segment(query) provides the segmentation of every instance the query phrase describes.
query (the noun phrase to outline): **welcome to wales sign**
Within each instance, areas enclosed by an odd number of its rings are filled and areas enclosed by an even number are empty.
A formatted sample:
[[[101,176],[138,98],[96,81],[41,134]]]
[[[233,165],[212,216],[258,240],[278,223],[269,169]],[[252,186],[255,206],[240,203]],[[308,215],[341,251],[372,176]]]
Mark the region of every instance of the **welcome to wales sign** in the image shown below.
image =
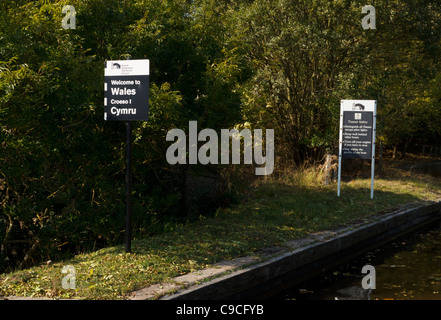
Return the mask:
[[[123,60],[105,61],[105,68],[104,97],[104,120],[130,121],[147,121],[149,116],[149,60]]]

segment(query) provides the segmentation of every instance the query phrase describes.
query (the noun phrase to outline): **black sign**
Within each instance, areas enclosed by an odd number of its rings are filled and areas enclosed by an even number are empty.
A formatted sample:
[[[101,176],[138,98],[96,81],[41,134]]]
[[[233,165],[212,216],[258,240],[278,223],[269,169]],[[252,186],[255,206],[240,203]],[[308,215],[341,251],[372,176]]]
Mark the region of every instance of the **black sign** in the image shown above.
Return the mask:
[[[342,153],[342,157],[345,158],[372,159],[373,126],[373,112],[359,111],[343,111]]]
[[[104,120],[131,121],[147,121],[149,116],[149,83],[148,60],[125,60],[121,61],[106,61],[104,92]]]

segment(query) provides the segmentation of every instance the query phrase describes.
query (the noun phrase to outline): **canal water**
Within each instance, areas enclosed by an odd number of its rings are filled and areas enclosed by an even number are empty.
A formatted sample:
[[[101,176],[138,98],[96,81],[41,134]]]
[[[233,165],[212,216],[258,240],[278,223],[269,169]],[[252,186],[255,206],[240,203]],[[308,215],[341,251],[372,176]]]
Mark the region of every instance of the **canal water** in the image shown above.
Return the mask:
[[[441,300],[441,223],[432,225],[393,240],[377,248],[371,250],[354,259],[305,282],[292,287],[287,291],[279,295],[276,299],[295,300],[407,300]],[[362,279],[368,274],[362,274],[362,269],[366,264],[375,267],[376,279],[376,288],[371,290],[362,289]]]

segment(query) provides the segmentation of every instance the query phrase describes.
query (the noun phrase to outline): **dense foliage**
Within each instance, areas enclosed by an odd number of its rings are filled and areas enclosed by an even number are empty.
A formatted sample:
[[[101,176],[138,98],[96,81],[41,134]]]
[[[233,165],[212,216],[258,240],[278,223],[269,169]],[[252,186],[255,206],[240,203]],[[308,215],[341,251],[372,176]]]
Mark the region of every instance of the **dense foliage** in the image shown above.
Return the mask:
[[[103,64],[107,59],[148,58],[151,64],[150,89],[150,121],[134,124],[134,227],[137,232],[151,234],[171,227],[176,223],[199,217],[234,199],[235,181],[249,173],[236,170],[237,166],[169,166],[166,161],[166,133],[173,128],[188,128],[188,120],[197,120],[199,128],[216,129],[249,126],[253,128],[275,128],[277,161],[295,161],[320,160],[326,150],[333,150],[338,140],[338,121],[339,99],[378,99],[378,135],[385,146],[406,148],[410,143],[434,144],[441,140],[441,75],[440,68],[441,4],[434,0],[379,0],[372,3],[377,9],[377,30],[364,30],[361,26],[363,1],[342,0],[192,0],[86,0],[42,1],[9,0],[0,2],[0,269],[23,267],[40,259],[53,259],[63,254],[94,248],[121,241],[124,227],[124,123],[103,121]],[[215,196],[198,189],[193,175],[207,175],[217,180]],[[63,5],[74,5],[76,12],[76,29],[62,29]]]

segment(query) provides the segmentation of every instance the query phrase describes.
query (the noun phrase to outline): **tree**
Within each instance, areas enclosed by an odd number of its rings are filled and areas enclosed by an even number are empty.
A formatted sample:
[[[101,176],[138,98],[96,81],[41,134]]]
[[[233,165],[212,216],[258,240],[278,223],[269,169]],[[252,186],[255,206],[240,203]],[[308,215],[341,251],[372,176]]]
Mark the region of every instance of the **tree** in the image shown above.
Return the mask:
[[[240,7],[235,23],[237,44],[245,46],[243,51],[255,72],[254,77],[245,90],[245,114],[254,123],[261,123],[276,128],[276,135],[279,139],[279,145],[284,145],[283,151],[298,163],[311,158],[319,159],[327,146],[332,146],[338,118],[335,117],[340,97],[333,93],[336,87],[356,63],[362,61],[363,53],[368,46],[368,37],[360,36],[360,7],[357,2],[339,1],[279,1],[256,1],[249,5]]]
[[[440,119],[435,95],[433,91],[434,79],[439,72],[439,38],[441,34],[441,27],[439,23],[440,4],[432,0],[420,1],[407,0],[409,1],[393,1],[381,3],[378,7],[380,12],[378,24],[378,32],[374,35],[375,47],[366,57],[366,63],[358,71],[352,83],[355,92],[368,92],[370,96],[378,100],[378,121],[377,132],[382,142],[387,146],[396,149],[401,146],[401,156],[405,155],[407,148],[411,145],[426,144],[437,140],[440,132],[437,124]]]
[[[151,62],[150,118],[148,122],[134,124],[134,187],[133,219],[135,231],[150,233],[159,232],[169,221],[171,225],[187,216],[187,210],[183,209],[185,190],[185,168],[169,167],[164,156],[167,145],[165,137],[168,130],[188,126],[188,120],[197,120],[204,124],[219,128],[235,124],[240,115],[240,97],[234,92],[236,83],[230,76],[238,73],[223,62],[221,17],[211,12],[210,2],[205,8],[197,2],[148,0],[130,1],[103,0],[69,1],[76,9],[76,29],[63,29],[61,25],[63,2],[42,1],[12,1],[0,3],[0,136],[1,140],[0,157],[0,243],[3,268],[17,266],[24,267],[34,259],[58,256],[62,253],[94,248],[121,241],[124,223],[124,144],[122,123],[103,121],[103,64],[107,59],[148,58]]]
[[[334,148],[338,139],[339,99],[378,99],[378,134],[386,145],[408,144],[425,136],[438,137],[436,122],[438,118],[430,87],[439,71],[439,38],[441,29],[439,25],[439,4],[435,1],[379,1],[375,3],[377,21],[375,30],[364,30],[361,25],[363,15],[361,10],[365,3],[354,1],[279,1],[255,1],[250,4],[240,6],[233,24],[236,45],[243,53],[254,72],[253,78],[243,90],[243,108],[245,117],[252,123],[275,128],[280,147],[279,154],[292,159],[297,163],[313,159],[320,160],[326,148]],[[423,133],[421,127],[436,130]]]

